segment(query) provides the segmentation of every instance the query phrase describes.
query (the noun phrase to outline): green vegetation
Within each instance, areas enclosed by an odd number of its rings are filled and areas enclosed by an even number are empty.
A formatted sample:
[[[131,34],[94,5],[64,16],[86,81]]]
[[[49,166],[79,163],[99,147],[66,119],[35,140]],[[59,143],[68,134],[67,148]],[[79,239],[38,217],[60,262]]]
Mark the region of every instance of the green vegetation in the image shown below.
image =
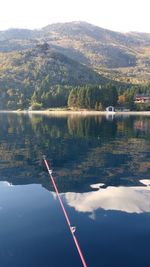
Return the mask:
[[[84,22],[74,22],[70,23],[61,23],[50,25],[40,30],[35,31],[23,29],[13,29],[0,32],[0,109],[7,109],[12,110],[17,109],[40,109],[62,107],[67,107],[67,103],[70,108],[83,108],[101,110],[110,105],[128,108],[132,110],[150,110],[150,104],[135,104],[134,102],[136,93],[145,93],[150,96],[150,62],[149,58],[150,52],[150,34],[136,33],[132,33],[124,34],[103,29]]]
[[[143,111],[149,111],[150,109],[150,103],[140,103],[136,104],[134,103],[135,99],[135,96],[138,94],[144,93],[145,94],[148,96],[150,96],[150,84],[146,85],[141,85],[131,86],[126,90],[122,93],[121,92],[119,96],[118,103],[119,105],[127,108],[132,110]]]
[[[74,108],[80,108],[91,109],[102,110],[108,106],[111,105],[116,106],[117,104],[118,99],[118,95],[116,87],[111,84],[106,84],[108,85],[98,86],[93,86],[77,87],[71,90],[71,91],[68,98],[68,106]]]
[[[106,83],[107,80],[92,70],[65,56],[50,49],[46,43],[42,45],[38,46],[34,49],[30,49],[24,52],[0,53],[0,109],[22,109],[30,107],[30,106],[43,108],[50,107],[62,107],[67,105],[68,96],[71,90],[75,86],[82,86],[88,84],[93,84]]]
[[[0,32],[0,52],[23,51],[26,49],[33,48],[45,41],[56,51],[63,54],[72,59],[95,69],[98,73],[102,74],[106,77],[113,80],[135,84],[140,83],[140,84],[150,82],[150,59],[150,34],[133,32],[127,33],[125,34],[104,29],[85,22],[72,22],[68,23],[58,23],[47,26],[39,30],[15,29],[11,29],[6,31]]]

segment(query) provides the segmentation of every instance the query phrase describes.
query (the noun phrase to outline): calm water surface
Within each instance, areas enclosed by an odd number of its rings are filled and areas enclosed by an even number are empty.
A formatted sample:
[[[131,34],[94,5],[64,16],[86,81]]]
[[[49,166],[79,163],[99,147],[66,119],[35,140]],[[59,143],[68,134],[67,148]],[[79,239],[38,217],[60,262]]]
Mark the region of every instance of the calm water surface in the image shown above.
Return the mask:
[[[47,155],[48,160],[53,169],[53,174],[71,221],[77,227],[76,234],[89,267],[146,267],[150,265],[150,148],[150,117],[97,117],[70,116],[66,117],[51,117],[39,115],[26,115],[0,114],[0,266],[5,267],[78,267],[82,266],[59,204],[45,168],[42,159],[43,154]]]

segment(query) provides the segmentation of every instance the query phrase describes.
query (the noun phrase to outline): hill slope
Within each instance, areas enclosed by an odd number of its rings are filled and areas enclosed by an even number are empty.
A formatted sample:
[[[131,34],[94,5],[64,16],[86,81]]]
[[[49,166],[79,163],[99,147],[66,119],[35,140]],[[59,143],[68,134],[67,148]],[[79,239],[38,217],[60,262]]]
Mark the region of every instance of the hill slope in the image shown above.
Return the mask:
[[[68,94],[69,90],[71,90],[71,86],[75,86],[89,84],[94,84],[105,83],[107,80],[92,70],[85,66],[55,51],[51,50],[47,44],[42,45],[37,45],[34,49],[30,49],[26,51],[19,52],[1,53],[0,56],[0,108],[14,109],[19,108],[24,108],[30,105],[32,96],[36,93],[40,95],[42,91],[43,96],[48,93],[53,92],[54,96],[58,93],[62,93],[63,97]]]
[[[12,29],[6,31],[0,32],[0,51],[16,51],[34,47],[39,43],[46,42],[55,50],[77,61],[95,69],[98,72],[112,79],[134,83],[150,81],[150,34],[146,33],[138,33],[134,32],[126,33],[121,33],[108,30],[95,26],[85,22],[72,22],[68,23],[60,23],[49,25],[39,30],[34,30],[34,31],[23,29],[24,30]]]
[[[141,82],[145,80],[150,81],[150,73],[149,69],[150,65],[150,61],[149,57],[150,53],[150,34],[132,32],[124,34],[108,30],[83,22],[71,22],[73,23],[56,24],[50,25],[42,29],[42,33],[47,42],[53,46],[56,50],[61,52],[70,57],[83,63],[93,67],[95,69],[100,73],[106,75],[110,78],[122,81],[128,81],[132,83]]]

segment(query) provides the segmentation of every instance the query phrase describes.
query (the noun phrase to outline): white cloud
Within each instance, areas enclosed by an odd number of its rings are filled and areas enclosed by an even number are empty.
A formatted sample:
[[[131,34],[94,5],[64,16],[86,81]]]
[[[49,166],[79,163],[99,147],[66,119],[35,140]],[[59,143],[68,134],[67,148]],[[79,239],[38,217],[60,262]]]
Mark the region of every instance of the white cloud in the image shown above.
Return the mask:
[[[124,187],[122,186],[118,187],[110,186],[105,189],[100,188],[98,191],[94,191],[86,193],[75,193],[69,192],[61,195],[65,200],[69,206],[74,208],[79,212],[89,212],[94,214],[95,211],[99,209],[110,210],[115,210],[130,213],[137,213],[139,214],[145,212],[150,212],[150,186]],[[141,180],[142,184],[150,185],[150,180]]]

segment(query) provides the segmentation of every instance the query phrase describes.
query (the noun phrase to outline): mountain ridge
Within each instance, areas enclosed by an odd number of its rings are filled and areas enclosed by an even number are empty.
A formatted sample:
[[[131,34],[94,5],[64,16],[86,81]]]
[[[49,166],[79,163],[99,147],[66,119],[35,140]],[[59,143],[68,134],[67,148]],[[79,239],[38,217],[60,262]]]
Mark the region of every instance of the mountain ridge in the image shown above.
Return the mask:
[[[10,30],[0,32],[0,51],[3,52],[19,51],[34,48],[37,44],[48,43],[50,47],[70,58],[96,70],[100,74],[110,79],[123,82],[136,83],[150,82],[150,33],[131,32],[125,33],[117,32],[99,27],[83,21],[73,21],[75,22],[59,23],[54,23],[46,26],[40,29],[33,30],[23,29],[8,29]]]

